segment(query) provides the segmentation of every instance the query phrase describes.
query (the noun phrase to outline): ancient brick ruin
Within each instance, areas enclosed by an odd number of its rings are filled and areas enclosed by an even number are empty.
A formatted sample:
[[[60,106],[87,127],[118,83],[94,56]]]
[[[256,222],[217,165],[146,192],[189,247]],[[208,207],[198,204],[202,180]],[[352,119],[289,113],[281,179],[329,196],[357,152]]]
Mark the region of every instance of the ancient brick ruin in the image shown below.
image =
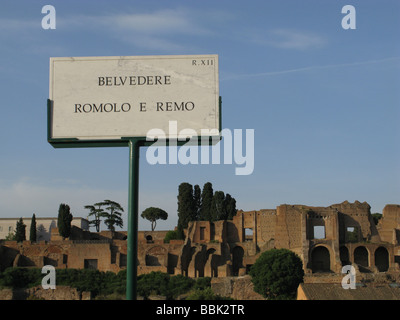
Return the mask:
[[[375,226],[368,203],[353,203],[345,202],[327,207],[313,207],[302,205],[281,205],[276,208],[256,211],[239,211],[233,220],[212,222],[204,221],[192,221],[186,230],[186,240],[172,240],[168,243],[164,243],[165,231],[140,231],[138,247],[138,274],[154,271],[161,271],[173,274],[181,274],[191,277],[221,277],[245,275],[261,253],[272,248],[288,248],[300,256],[306,274],[340,274],[343,265],[352,264],[358,272],[371,273],[385,272],[398,274],[400,259],[400,205],[385,205],[382,219]],[[126,267],[127,246],[126,241],[126,232],[117,232],[112,240],[110,232],[91,233],[73,226],[73,231],[69,240],[61,240],[56,227],[52,231],[51,240],[37,243],[8,241],[2,241],[0,247],[0,270],[13,266],[41,267],[45,265],[52,265],[58,268],[93,268],[103,271],[117,272]]]

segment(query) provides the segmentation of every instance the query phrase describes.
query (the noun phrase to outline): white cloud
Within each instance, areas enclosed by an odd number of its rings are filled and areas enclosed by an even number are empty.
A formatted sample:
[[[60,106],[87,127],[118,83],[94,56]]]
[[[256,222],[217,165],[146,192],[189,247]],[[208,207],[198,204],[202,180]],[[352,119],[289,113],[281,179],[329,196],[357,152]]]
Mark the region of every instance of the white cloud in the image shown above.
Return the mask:
[[[131,31],[140,32],[144,34],[184,34],[204,35],[209,33],[208,30],[197,23],[195,18],[192,13],[186,10],[179,9],[177,10],[163,10],[148,14],[122,14],[106,17],[103,21],[112,27],[129,32]]]

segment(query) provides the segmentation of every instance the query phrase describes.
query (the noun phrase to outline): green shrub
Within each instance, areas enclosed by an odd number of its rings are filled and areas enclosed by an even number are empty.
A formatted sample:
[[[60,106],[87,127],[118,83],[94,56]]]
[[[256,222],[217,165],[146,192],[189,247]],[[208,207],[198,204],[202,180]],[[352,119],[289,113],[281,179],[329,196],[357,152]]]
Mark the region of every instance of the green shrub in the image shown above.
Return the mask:
[[[178,235],[177,231],[168,231],[165,236],[164,241],[164,243],[168,243],[171,241],[169,240],[174,240],[178,239]]]
[[[272,300],[290,299],[294,299],[295,297],[298,286],[303,280],[304,273],[301,259],[293,252],[287,249],[272,249],[262,253],[251,268],[250,273],[254,287],[254,291],[261,294],[265,297]]]
[[[41,281],[44,275],[41,273],[41,269],[35,268],[10,267],[3,272],[0,277],[0,282],[2,286],[18,288],[31,287],[41,284]]]
[[[186,299],[187,300],[234,300],[228,297],[224,297],[217,295],[212,291],[211,287],[206,287],[208,288],[200,289],[196,289],[191,292]]]

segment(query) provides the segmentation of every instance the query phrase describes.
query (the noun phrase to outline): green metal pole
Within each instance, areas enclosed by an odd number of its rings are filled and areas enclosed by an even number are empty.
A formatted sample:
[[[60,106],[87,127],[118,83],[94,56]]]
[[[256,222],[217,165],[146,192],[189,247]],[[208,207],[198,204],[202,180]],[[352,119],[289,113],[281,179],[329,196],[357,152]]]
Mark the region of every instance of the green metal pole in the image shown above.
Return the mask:
[[[127,276],[126,299],[129,300],[136,300],[137,296],[137,259],[138,227],[138,219],[139,171],[139,146],[140,139],[132,138],[129,142],[129,184],[128,207],[128,225],[127,248]]]

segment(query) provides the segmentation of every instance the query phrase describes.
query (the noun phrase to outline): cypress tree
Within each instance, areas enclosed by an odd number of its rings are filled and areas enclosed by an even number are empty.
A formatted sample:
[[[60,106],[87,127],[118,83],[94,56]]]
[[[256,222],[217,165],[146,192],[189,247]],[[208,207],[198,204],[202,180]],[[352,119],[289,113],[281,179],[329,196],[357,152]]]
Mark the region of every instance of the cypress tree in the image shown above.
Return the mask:
[[[230,194],[226,194],[225,201],[226,219],[228,220],[232,220],[234,216],[235,216],[237,211],[236,208],[236,201]]]
[[[36,218],[34,213],[31,220],[30,233],[30,237],[29,237],[31,242],[36,242],[37,235],[36,224]]]
[[[201,207],[201,190],[200,186],[196,184],[194,187],[193,195],[194,205],[195,208],[194,209],[196,216],[195,215],[195,220],[199,220]]]
[[[25,240],[26,240],[26,226],[23,222],[22,216],[17,222],[16,227],[15,239],[17,242],[21,242]]]
[[[66,204],[60,204],[58,215],[58,225],[59,233],[63,238],[67,238],[70,236],[71,230],[71,222],[73,218],[72,214],[70,212],[70,207]]]
[[[223,191],[216,191],[214,194],[212,201],[211,210],[211,221],[226,220],[225,200],[225,196]]]
[[[213,192],[212,183],[208,182],[204,184],[203,189],[201,195],[201,204],[199,220],[207,221],[211,221],[211,208],[213,196]]]
[[[188,227],[188,222],[195,220],[196,215],[195,211],[195,207],[193,195],[193,186],[188,183],[180,183],[178,190],[178,222],[177,229],[179,237],[182,238],[185,236],[183,230]]]

